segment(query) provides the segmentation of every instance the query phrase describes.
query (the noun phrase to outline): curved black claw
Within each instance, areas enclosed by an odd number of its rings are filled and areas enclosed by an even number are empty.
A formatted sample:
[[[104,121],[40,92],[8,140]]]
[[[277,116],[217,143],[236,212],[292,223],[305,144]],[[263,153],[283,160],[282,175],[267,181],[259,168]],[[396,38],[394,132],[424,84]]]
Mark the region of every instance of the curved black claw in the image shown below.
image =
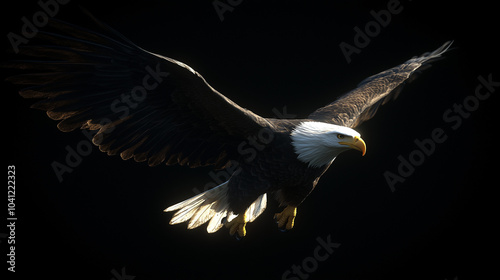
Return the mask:
[[[285,225],[284,227],[277,227],[277,229],[281,232],[288,232],[288,228],[287,230]],[[274,217],[274,222],[277,224],[279,224],[279,222],[277,218],[278,217]]]
[[[242,240],[244,237],[241,236],[237,233],[232,234],[234,235],[230,235],[231,237],[238,241]]]
[[[236,239],[235,240],[239,241],[243,239],[243,237],[242,237],[237,233],[232,236]]]

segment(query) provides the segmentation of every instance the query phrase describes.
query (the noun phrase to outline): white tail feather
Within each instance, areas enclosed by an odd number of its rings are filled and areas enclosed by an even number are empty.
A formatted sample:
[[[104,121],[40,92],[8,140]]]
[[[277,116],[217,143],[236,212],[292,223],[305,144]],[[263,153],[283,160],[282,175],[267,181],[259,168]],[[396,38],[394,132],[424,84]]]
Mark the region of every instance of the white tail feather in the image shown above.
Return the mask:
[[[229,211],[229,205],[227,193],[228,181],[220,185],[179,203],[171,206],[163,211],[168,212],[178,210],[171,219],[170,223],[171,225],[189,221],[188,225],[188,229],[193,229],[207,222],[209,222],[206,230],[210,233],[218,231],[223,225],[222,221],[226,216],[228,222],[238,216]],[[267,204],[267,194],[263,194],[256,199],[247,209],[245,213],[249,222],[253,222],[266,208]]]
[[[245,213],[248,219],[248,222],[252,222],[259,216],[263,213],[267,206],[267,195],[265,192],[264,194],[260,196],[247,208],[246,213]]]

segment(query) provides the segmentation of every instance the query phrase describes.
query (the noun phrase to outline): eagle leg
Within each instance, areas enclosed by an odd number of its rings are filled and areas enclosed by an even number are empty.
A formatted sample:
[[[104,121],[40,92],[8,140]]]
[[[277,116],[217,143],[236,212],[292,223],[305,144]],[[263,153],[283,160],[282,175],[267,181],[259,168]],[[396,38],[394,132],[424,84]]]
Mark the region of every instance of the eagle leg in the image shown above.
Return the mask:
[[[277,213],[274,215],[274,219],[275,219],[278,225],[278,228],[283,229],[283,231],[292,229],[294,225],[294,220],[296,216],[297,212],[297,208],[292,206],[287,206],[281,213]]]
[[[225,223],[225,227],[229,229],[229,234],[239,240],[245,236],[246,236],[246,225],[248,221],[248,219],[246,213],[242,213],[235,218],[229,222]]]

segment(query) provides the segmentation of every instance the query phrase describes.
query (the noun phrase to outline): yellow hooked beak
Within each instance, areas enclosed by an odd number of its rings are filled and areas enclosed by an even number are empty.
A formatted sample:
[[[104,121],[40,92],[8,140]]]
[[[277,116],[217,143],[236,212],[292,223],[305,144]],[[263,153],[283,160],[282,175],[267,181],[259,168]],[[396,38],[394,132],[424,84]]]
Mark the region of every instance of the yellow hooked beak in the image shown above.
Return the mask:
[[[366,145],[364,141],[358,136],[354,136],[352,140],[343,142],[339,142],[339,144],[345,145],[350,147],[350,148],[358,150],[362,152],[362,156],[364,156],[366,152]]]

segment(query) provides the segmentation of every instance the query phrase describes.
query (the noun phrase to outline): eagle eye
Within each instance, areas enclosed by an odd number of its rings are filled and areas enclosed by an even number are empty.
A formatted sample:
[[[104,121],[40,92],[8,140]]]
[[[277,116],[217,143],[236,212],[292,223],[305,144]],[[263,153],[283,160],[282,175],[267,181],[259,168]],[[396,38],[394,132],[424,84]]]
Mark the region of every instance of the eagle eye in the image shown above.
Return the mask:
[[[337,134],[337,138],[340,139],[344,139],[345,136],[342,134]]]

